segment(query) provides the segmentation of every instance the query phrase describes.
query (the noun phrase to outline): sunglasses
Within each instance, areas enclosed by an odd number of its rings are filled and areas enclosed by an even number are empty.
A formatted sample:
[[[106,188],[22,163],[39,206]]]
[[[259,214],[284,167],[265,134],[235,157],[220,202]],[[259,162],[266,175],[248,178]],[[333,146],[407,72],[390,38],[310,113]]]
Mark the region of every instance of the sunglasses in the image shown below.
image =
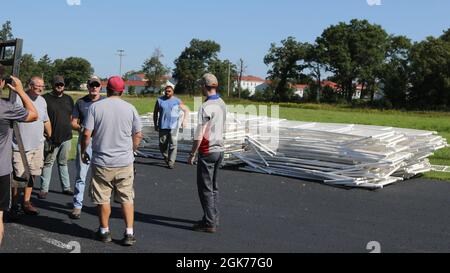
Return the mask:
[[[93,88],[97,88],[101,86],[100,84],[95,82],[96,83],[93,83],[89,84],[89,87]]]
[[[57,87],[64,87],[65,85],[60,83],[55,85]]]

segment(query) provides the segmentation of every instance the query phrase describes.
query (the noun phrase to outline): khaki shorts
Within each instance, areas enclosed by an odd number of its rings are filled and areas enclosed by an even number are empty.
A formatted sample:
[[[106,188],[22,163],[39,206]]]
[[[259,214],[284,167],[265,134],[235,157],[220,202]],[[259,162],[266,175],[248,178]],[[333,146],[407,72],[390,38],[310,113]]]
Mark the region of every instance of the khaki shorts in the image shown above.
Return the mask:
[[[101,167],[93,164],[91,165],[92,177],[92,181],[90,184],[90,193],[93,203],[99,205],[111,203],[110,202],[113,191],[114,193],[114,201],[120,203],[133,203],[134,197],[134,189],[133,185],[134,177],[134,168],[133,164],[126,167],[114,168]]]
[[[30,175],[36,176],[40,176],[42,174],[42,170],[44,165],[44,145],[42,144],[38,149],[27,151],[26,155],[30,170]],[[16,177],[20,178],[24,178],[25,173],[25,169],[23,163],[22,158],[19,151],[13,151],[13,163],[14,173]]]

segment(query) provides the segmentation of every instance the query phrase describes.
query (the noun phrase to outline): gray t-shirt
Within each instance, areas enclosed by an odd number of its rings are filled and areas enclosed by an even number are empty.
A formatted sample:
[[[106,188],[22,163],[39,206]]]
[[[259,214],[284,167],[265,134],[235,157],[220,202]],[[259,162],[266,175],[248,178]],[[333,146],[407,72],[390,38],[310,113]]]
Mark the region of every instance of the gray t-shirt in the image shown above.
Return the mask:
[[[16,104],[13,104],[2,99],[0,99],[0,176],[8,175],[12,173],[12,138],[13,132],[11,124],[12,121],[25,121],[28,115],[28,111],[24,108]]]
[[[91,161],[94,164],[101,167],[109,167],[113,168],[130,166],[134,161],[133,146],[132,135],[142,131],[142,124],[136,108],[132,105],[118,98],[108,98],[95,103],[90,106],[84,125],[86,129],[93,131],[93,139],[92,145],[93,155]]]
[[[29,151],[38,149],[43,144],[45,140],[44,133],[44,122],[49,121],[49,117],[47,111],[47,104],[44,98],[40,96],[34,97],[29,96],[33,103],[38,113],[38,120],[34,122],[28,123],[19,123],[19,128],[24,146],[25,151]],[[17,142],[14,136],[13,141],[13,149],[17,152],[19,149]],[[19,106],[23,105],[21,100],[17,100],[16,102]]]
[[[226,105],[220,97],[216,96],[211,96],[207,101],[203,103],[198,112],[198,125],[196,133],[196,139],[199,140],[201,133],[201,128],[206,126],[206,130],[204,132],[199,149],[199,153],[203,155],[207,155],[211,153],[224,151],[224,146],[223,135],[225,131],[227,108],[226,110]]]

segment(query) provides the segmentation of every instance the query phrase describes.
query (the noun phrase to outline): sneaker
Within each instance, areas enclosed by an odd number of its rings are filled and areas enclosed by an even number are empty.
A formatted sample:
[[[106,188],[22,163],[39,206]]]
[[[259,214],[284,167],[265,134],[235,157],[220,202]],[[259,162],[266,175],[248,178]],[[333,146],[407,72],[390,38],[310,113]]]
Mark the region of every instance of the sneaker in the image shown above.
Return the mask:
[[[70,214],[69,212],[69,218],[76,220],[80,219],[81,217],[81,209],[74,208]]]
[[[175,167],[175,165],[173,164],[168,164],[168,168],[170,169],[174,169]]]
[[[122,245],[125,246],[132,246],[136,243],[136,239],[135,235],[126,234],[125,232],[124,237],[122,240]]]
[[[42,191],[38,194],[38,198],[41,199],[47,199],[48,192],[44,192]]]
[[[23,211],[26,215],[30,215],[35,216],[39,214],[39,211],[34,207],[30,201],[23,203]]]
[[[112,242],[111,232],[107,232],[103,234],[101,233],[100,228],[96,233],[96,239],[100,241],[105,243]]]
[[[200,232],[212,233],[216,233],[217,231],[216,227],[206,225],[203,221],[200,221],[200,222],[194,225],[192,229],[195,231]]]

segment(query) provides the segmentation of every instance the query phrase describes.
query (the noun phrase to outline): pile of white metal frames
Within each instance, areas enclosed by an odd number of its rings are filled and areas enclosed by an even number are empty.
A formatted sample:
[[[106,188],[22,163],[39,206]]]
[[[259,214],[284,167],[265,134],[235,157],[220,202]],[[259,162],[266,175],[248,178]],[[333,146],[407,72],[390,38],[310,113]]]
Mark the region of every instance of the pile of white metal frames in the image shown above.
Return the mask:
[[[378,189],[395,182],[410,178],[433,169],[428,159],[437,150],[448,146],[447,141],[435,132],[418,130],[366,125],[339,124],[291,121],[260,116],[241,115],[229,113],[227,117],[227,129],[225,135],[225,156],[224,165],[239,165],[246,164],[241,169],[254,172],[291,177],[307,180],[317,181],[332,185]],[[145,157],[162,158],[158,148],[158,133],[154,131],[152,114],[142,116],[144,127],[144,141],[139,154]],[[186,162],[192,146],[197,114],[191,113],[189,125],[178,135],[178,155],[177,160]]]

